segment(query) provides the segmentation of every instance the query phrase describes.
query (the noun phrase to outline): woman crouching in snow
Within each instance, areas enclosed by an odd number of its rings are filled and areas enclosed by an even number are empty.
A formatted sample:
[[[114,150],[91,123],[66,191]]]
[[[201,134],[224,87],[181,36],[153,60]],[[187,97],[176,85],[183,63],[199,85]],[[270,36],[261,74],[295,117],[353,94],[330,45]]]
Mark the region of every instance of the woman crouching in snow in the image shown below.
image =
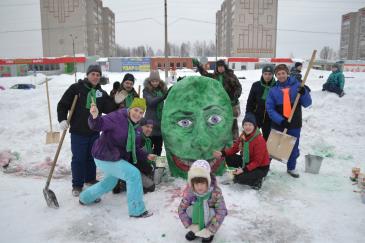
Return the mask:
[[[217,158],[225,157],[227,165],[233,167],[238,168],[233,172],[234,176],[234,182],[241,184],[248,185],[257,190],[261,188],[263,179],[268,173],[270,165],[270,161],[266,143],[257,126],[255,115],[253,113],[247,112],[242,123],[243,131],[239,138],[235,142],[231,148],[226,148],[221,151],[216,151],[212,154]],[[241,152],[241,155],[237,155],[236,152]]]
[[[178,208],[178,213],[183,225],[190,231],[186,234],[185,238],[190,241],[194,240],[197,237],[201,237],[203,242],[211,242],[214,236],[227,214],[227,211],[221,190],[217,185],[215,176],[210,174],[211,169],[209,163],[204,160],[196,160],[191,166],[188,173],[188,184],[183,194],[183,198]]]
[[[96,105],[92,104],[90,111],[91,114],[88,121],[90,128],[97,131],[102,131],[100,138],[93,144],[92,153],[96,165],[104,174],[103,180],[90,187],[80,194],[80,203],[84,205],[93,203],[100,202],[100,196],[112,190],[117,183],[118,179],[126,180],[127,190],[128,209],[130,217],[148,217],[152,215],[145,208],[143,200],[143,191],[140,171],[135,166],[127,161],[137,164],[137,159],[141,161],[155,160],[156,155],[146,153],[141,145],[142,132],[138,124],[146,109],[146,104],[145,99],[135,98],[128,109],[121,109],[104,116],[100,116]]]

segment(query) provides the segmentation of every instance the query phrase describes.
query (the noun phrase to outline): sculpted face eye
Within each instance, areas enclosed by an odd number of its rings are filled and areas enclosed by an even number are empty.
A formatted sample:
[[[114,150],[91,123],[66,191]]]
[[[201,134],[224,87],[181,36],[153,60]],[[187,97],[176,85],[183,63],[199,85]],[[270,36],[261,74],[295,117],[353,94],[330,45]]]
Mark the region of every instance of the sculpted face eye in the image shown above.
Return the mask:
[[[184,128],[187,128],[191,126],[193,122],[188,119],[185,119],[178,121],[178,125]]]
[[[215,125],[221,122],[222,121],[222,117],[218,115],[212,115],[207,119],[209,120],[207,120],[210,125]]]

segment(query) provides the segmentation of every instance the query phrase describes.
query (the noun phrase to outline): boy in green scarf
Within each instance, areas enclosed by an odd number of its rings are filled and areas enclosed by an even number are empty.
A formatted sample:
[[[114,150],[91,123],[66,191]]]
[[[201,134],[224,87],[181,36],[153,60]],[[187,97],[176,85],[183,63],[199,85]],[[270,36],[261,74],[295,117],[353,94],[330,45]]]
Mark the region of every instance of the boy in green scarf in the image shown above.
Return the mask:
[[[266,176],[269,170],[270,162],[268,151],[266,146],[266,142],[258,129],[254,113],[246,113],[245,117],[242,123],[243,131],[240,136],[235,142],[231,148],[226,148],[221,151],[214,151],[213,153],[214,157],[218,158],[225,157],[227,165],[233,167],[238,168],[233,172],[234,176],[234,182],[237,183],[251,186],[251,188],[257,190],[261,188],[263,178]],[[240,155],[235,154],[240,151]]]
[[[211,174],[211,169],[209,163],[204,160],[196,160],[191,166],[188,172],[188,185],[184,191],[182,200],[178,208],[178,213],[183,225],[190,231],[184,236],[188,241],[192,241],[198,237],[202,238],[202,242],[211,242],[218,229],[223,222],[224,219],[227,214],[227,211],[221,190],[218,186],[214,175]]]

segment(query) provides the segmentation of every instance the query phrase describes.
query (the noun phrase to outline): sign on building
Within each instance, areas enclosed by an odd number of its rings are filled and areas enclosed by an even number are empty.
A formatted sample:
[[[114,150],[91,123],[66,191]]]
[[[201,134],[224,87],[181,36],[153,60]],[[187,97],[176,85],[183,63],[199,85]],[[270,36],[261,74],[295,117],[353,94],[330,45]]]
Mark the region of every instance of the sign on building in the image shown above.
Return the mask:
[[[149,72],[150,70],[150,66],[151,58],[123,58],[121,59],[122,65],[122,71],[125,72],[139,71],[144,72]]]

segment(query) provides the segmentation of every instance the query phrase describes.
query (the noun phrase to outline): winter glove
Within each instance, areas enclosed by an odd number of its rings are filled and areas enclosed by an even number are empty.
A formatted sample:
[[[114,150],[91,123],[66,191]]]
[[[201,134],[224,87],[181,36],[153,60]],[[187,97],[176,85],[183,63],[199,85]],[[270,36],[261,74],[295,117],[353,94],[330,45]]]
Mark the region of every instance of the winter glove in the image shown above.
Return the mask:
[[[199,237],[204,238],[208,238],[212,235],[214,235],[207,229],[205,228],[195,233],[196,236]]]
[[[287,119],[285,119],[281,122],[281,126],[282,126],[287,129],[289,128],[290,124]]]
[[[298,93],[302,95],[304,95],[306,91],[306,89],[303,85],[303,88],[301,85],[298,89]]]
[[[200,228],[199,229],[199,225],[195,224],[191,224],[188,228],[188,230],[192,231],[194,234],[198,232]]]
[[[66,120],[64,120],[60,122],[59,125],[60,129],[63,130],[67,130],[69,126],[69,125]]]
[[[114,97],[114,100],[116,104],[119,104],[123,102],[128,95],[128,92],[126,90],[122,90],[118,92],[117,92]]]

